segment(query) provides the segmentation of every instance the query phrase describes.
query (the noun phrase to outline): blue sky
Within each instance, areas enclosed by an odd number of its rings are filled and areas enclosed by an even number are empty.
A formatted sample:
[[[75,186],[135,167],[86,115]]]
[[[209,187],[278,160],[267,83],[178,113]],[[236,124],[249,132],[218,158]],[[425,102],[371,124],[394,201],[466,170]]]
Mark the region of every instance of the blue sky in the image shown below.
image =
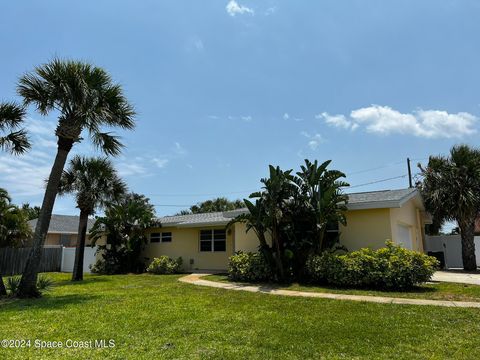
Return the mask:
[[[149,195],[159,215],[174,213],[186,207],[165,205],[190,205],[217,195],[241,199],[259,187],[259,179],[266,175],[268,164],[297,169],[304,159],[334,160],[332,166],[347,173],[350,184],[354,186],[406,174],[406,157],[422,161],[431,154],[446,154],[453,144],[461,142],[477,145],[480,110],[480,41],[480,3],[476,1],[305,1],[117,1],[13,1],[2,4],[0,31],[2,50],[0,58],[0,100],[15,100],[15,81],[24,73],[56,56],[86,60],[106,69],[124,86],[126,94],[138,111],[136,131],[120,133],[127,147],[115,163],[132,190]],[[55,151],[54,136],[55,114],[45,118],[30,110],[28,124],[34,145],[30,154],[17,158],[0,153],[0,186],[11,191],[15,202],[41,203],[43,180],[48,174]],[[349,192],[406,187],[409,180],[401,178],[352,188]],[[60,198],[55,207],[55,213],[73,214],[77,211],[71,198]],[[90,144],[85,142],[75,147],[74,153],[93,154]]]

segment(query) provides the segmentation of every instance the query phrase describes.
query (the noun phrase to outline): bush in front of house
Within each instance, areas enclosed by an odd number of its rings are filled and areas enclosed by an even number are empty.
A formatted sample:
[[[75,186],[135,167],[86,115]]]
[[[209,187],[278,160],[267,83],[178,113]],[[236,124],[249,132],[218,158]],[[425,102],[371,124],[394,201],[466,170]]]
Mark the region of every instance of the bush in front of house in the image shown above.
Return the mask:
[[[182,268],[183,261],[181,257],[175,260],[170,258],[164,255],[158,258],[154,258],[148,267],[147,272],[154,274],[173,274],[180,273]]]
[[[405,290],[430,280],[439,265],[436,258],[414,251],[403,248],[388,240],[384,249],[372,250],[367,248],[341,255],[325,252],[320,255],[310,257],[306,265],[307,272],[312,282],[344,287],[356,287],[382,289],[394,289]]]
[[[273,276],[271,269],[263,254],[259,253],[243,252],[239,251],[234,255],[229,258],[228,278],[232,281],[255,282],[270,281]]]

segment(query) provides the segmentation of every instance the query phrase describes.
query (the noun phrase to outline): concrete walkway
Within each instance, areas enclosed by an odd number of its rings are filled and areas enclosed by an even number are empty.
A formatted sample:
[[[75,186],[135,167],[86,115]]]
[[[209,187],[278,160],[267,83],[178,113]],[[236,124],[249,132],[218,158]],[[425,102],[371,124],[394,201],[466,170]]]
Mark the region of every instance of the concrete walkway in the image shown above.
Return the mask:
[[[339,294],[312,292],[295,291],[278,289],[273,287],[265,286],[247,285],[217,282],[201,279],[201,278],[211,274],[207,273],[195,273],[180,278],[179,281],[186,283],[197,285],[230,290],[243,291],[276,295],[299,297],[317,298],[339,300],[344,300],[390,304],[423,305],[451,307],[474,308],[480,308],[480,302],[469,302],[457,301],[435,300],[400,298],[374,296]]]
[[[467,284],[480,285],[480,273],[469,274],[469,273],[450,271],[438,271],[433,274],[432,281],[449,282],[460,283]]]

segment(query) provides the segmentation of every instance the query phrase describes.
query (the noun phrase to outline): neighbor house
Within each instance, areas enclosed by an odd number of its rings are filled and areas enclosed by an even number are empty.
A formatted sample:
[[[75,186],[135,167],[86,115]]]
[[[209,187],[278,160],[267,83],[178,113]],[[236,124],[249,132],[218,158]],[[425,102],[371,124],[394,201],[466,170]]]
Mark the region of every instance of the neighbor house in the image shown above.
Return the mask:
[[[79,216],[57,215],[53,214],[51,218],[45,242],[45,245],[61,245],[65,247],[75,247],[77,242],[79,221]],[[94,219],[89,219],[87,226],[86,246],[90,245],[90,241],[88,235],[95,221]],[[34,231],[37,221],[37,219],[29,220],[29,224],[33,231]]]
[[[227,229],[226,225],[234,218],[248,210],[240,209],[232,211],[174,216],[170,216],[159,218],[159,227],[149,229],[148,234],[149,241],[144,251],[144,256],[150,260],[161,255],[166,255],[172,258],[182,257],[185,270],[202,269],[226,269],[228,265],[228,258],[238,251],[257,251],[259,243],[254,231],[246,232],[245,224],[237,223]],[[339,232],[341,245],[346,246],[348,250],[355,250],[364,247],[378,248],[383,247],[387,238],[407,248],[424,252],[424,226],[428,219],[420,194],[415,188],[407,189],[378,191],[349,194],[348,210],[346,214],[347,220],[347,226],[341,226],[336,230],[329,230]]]

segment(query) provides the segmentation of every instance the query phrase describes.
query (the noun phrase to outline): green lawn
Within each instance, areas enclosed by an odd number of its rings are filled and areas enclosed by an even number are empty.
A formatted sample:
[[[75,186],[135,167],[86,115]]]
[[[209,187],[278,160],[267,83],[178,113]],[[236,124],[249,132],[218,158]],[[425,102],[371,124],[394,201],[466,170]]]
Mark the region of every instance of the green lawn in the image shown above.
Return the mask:
[[[293,298],[202,287],[178,282],[178,276],[129,275],[121,276],[89,276],[82,284],[72,284],[67,281],[68,275],[55,274],[57,285],[49,294],[38,300],[7,300],[0,303],[0,334],[3,339],[38,339],[50,341],[114,339],[117,347],[101,349],[0,349],[0,359],[62,359],[67,358],[90,359],[283,359],[340,359],[363,358],[408,359],[417,358],[440,359],[446,358],[475,359],[480,357],[478,334],[480,330],[480,309],[471,309],[365,303],[305,298]]]
[[[407,291],[380,291],[364,289],[347,289],[328,286],[316,286],[304,285],[296,283],[281,286],[275,285],[274,287],[281,289],[298,291],[315,292],[343,294],[368,295],[376,296],[395,297],[423,299],[467,301],[480,301],[480,286],[476,285],[462,284],[456,283],[436,282],[423,285]],[[207,280],[230,283],[226,275],[210,275],[203,278]],[[262,285],[273,286],[270,284],[259,284]]]

